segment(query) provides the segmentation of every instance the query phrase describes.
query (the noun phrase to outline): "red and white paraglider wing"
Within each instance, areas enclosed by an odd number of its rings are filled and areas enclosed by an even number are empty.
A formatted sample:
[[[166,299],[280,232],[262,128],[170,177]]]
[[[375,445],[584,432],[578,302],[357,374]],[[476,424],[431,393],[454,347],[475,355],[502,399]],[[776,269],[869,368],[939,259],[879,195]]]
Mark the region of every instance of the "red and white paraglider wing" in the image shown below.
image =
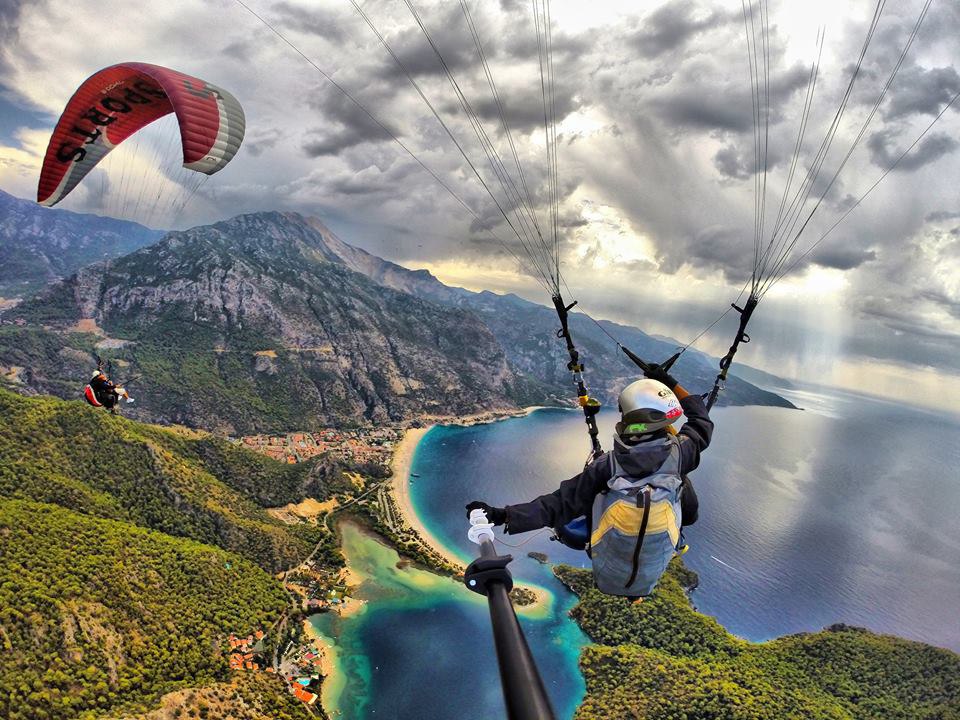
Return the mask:
[[[152,122],[172,112],[176,112],[181,134],[184,167],[210,175],[221,169],[234,157],[242,142],[245,129],[244,114],[239,102],[228,92],[203,80],[166,68],[144,63],[122,63],[99,71],[84,81],[69,101],[51,137],[42,167],[38,189],[38,202],[49,207],[60,201],[114,148],[131,135]]]

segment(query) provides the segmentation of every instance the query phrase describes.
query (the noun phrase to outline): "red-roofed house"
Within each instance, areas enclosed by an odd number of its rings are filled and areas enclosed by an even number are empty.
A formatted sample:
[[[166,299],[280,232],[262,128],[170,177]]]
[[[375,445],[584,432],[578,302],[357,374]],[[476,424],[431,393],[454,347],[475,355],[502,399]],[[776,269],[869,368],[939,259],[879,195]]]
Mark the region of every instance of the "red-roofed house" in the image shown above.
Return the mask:
[[[293,691],[296,698],[309,705],[314,704],[317,699],[317,695],[311,692],[305,690],[300,687],[295,685]]]

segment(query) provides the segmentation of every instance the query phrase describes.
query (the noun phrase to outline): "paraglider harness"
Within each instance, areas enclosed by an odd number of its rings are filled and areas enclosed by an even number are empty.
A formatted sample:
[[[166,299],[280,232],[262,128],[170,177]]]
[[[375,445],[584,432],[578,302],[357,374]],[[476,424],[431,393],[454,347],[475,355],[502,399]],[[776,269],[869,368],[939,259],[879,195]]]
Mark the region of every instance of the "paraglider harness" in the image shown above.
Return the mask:
[[[556,336],[565,340],[570,360],[566,367],[572,373],[578,396],[577,400],[583,412],[591,443],[591,451],[585,463],[585,467],[598,458],[603,451],[598,438],[596,416],[601,408],[600,401],[589,396],[583,374],[584,368],[569,329],[569,312],[578,302],[566,305],[560,295],[556,294],[552,299],[561,324]],[[757,296],[751,293],[742,309],[734,303],[730,306],[740,314],[740,323],[733,343],[726,354],[720,361],[720,371],[711,390],[703,395],[708,411],[712,408],[724,386],[734,357],[741,344],[750,343],[750,338],[745,329],[758,302]],[[592,517],[581,516],[562,526],[554,527],[551,539],[575,550],[584,550],[592,557],[589,543],[592,532]],[[646,362],[628,348],[618,342],[620,349],[645,375],[657,368],[668,372],[686,349],[681,349],[659,365]],[[688,488],[689,481],[684,477],[675,499],[678,509],[686,492],[694,492]],[[683,554],[688,549],[681,532],[680,539],[676,545],[678,553]]]
[[[91,384],[88,383],[83,390],[83,395],[88,404],[94,407],[104,407],[104,403],[101,402]]]
[[[117,412],[116,408],[119,406],[120,399],[126,394],[128,398],[128,402],[132,402],[122,386],[114,384],[105,389],[110,392],[110,397],[105,396],[104,390],[98,391],[94,386],[93,380],[84,386],[82,394],[86,402],[92,406],[98,408],[103,407],[113,412]],[[97,368],[98,374],[104,374],[104,362],[100,356],[97,356]],[[108,371],[112,373],[111,363],[107,362]]]

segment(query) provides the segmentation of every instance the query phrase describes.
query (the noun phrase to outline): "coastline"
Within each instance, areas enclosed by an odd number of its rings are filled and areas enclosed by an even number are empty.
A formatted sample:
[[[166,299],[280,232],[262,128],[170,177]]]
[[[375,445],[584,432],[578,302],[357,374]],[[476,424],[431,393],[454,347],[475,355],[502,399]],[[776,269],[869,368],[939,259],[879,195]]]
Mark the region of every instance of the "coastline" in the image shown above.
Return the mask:
[[[303,622],[303,630],[306,636],[312,640],[320,651],[320,661],[319,670],[323,678],[320,690],[320,704],[326,714],[332,717],[340,716],[339,698],[347,682],[347,675],[341,664],[341,660],[336,643],[316,629],[308,617]]]
[[[461,418],[459,422],[448,422],[434,424],[421,428],[408,428],[396,448],[391,464],[391,487],[394,499],[404,520],[418,535],[422,542],[449,562],[464,571],[469,561],[447,546],[428,529],[414,508],[410,491],[411,467],[418,445],[428,432],[439,424],[460,425],[467,426],[488,423],[514,417],[525,417],[538,410],[547,409],[547,406],[530,406],[514,412],[493,415],[489,414]],[[535,600],[527,605],[515,606],[516,612],[530,617],[543,617],[549,613],[554,599],[553,593],[547,588],[527,583],[517,585],[535,594]]]
[[[436,425],[430,425],[422,428],[407,428],[403,438],[397,446],[391,462],[391,487],[394,498],[406,524],[418,534],[422,541],[449,562],[461,569],[465,569],[465,560],[448,548],[428,530],[415,511],[410,492],[410,473],[413,459],[418,445],[423,438]]]
[[[491,413],[465,418],[436,418],[437,423],[405,430],[403,437],[395,447],[391,462],[390,491],[402,519],[419,537],[421,542],[456,567],[462,572],[469,561],[447,546],[428,529],[413,507],[410,484],[412,464],[419,443],[437,424],[463,425],[485,424],[513,417],[527,416],[542,407],[530,407],[508,413]],[[322,660],[321,672],[324,677],[320,694],[321,705],[332,718],[340,714],[339,699],[347,681],[347,675],[342,666],[342,660],[335,640],[324,635],[306,618],[303,626],[306,635],[312,639],[321,650]],[[536,599],[529,605],[514,607],[517,613],[533,619],[547,617],[552,609],[555,598],[553,593],[545,587],[524,583],[522,587],[532,592]],[[336,610],[342,619],[364,612],[368,602],[354,597],[349,604]],[[276,510],[288,515],[299,514],[297,510],[314,510],[314,506],[306,507],[287,506]],[[347,564],[347,571],[350,585],[362,583],[362,579]]]

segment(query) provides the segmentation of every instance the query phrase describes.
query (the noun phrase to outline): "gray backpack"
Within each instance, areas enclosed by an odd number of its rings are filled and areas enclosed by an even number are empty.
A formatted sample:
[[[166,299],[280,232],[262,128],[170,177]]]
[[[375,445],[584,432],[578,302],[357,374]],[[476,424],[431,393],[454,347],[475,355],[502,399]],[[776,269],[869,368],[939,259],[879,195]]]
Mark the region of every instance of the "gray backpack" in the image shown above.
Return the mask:
[[[641,478],[633,478],[619,466],[612,451],[609,455],[611,474],[607,491],[597,495],[593,502],[590,547],[595,582],[599,590],[607,594],[627,596],[646,596],[652,592],[673,556],[682,547],[680,495],[681,484],[679,443],[674,435],[650,443],[670,443],[669,454],[657,470]],[[644,443],[634,447],[641,453],[644,449]]]

